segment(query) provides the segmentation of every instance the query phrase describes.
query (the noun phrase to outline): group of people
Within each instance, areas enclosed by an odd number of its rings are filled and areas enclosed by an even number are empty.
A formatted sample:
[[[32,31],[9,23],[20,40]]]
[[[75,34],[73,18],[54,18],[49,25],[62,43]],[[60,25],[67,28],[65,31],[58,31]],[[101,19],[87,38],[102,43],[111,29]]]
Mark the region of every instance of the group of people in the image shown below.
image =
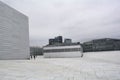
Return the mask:
[[[30,59],[34,59],[32,58],[36,59],[37,55],[30,55]]]

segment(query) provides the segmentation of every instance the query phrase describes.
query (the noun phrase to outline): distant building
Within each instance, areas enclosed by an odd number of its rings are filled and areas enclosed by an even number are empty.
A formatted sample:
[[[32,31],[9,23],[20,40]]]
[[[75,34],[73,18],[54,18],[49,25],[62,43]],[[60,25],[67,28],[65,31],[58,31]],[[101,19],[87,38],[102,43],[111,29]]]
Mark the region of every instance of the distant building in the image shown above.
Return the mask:
[[[49,45],[54,45],[55,43],[55,39],[49,39]]]
[[[83,56],[83,52],[82,54],[83,50],[79,42],[75,43],[74,42],[73,44],[71,39],[65,39],[63,44],[63,41],[62,36],[58,36],[53,39],[49,39],[49,45],[44,46],[43,49],[43,54],[45,58],[63,58],[78,57],[82,57]]]
[[[58,44],[56,43],[60,44],[58,43],[63,43],[63,41],[62,36],[59,36],[55,37],[55,43]]]
[[[64,39],[64,43],[67,44],[71,44],[72,42],[72,40],[70,39]]]
[[[43,48],[39,47],[30,47],[30,55],[43,55]]]
[[[28,59],[30,58],[29,43],[29,28],[28,17],[14,9],[0,1],[0,60],[14,60],[18,59],[16,60],[20,59],[18,60],[24,59]]]
[[[70,44],[66,45],[68,44],[54,45],[43,46],[45,47],[43,49],[44,53],[44,57],[47,58],[69,58],[78,57],[82,57],[83,56],[82,49],[81,45],[76,43],[72,43]]]
[[[53,39],[49,39],[49,45],[62,44],[63,42],[62,36],[58,36]]]
[[[86,42],[82,44],[83,48],[84,53],[85,52],[96,51],[107,51],[116,50],[120,50],[120,39],[114,39],[108,38],[104,38],[102,39],[98,39],[87,42]]]

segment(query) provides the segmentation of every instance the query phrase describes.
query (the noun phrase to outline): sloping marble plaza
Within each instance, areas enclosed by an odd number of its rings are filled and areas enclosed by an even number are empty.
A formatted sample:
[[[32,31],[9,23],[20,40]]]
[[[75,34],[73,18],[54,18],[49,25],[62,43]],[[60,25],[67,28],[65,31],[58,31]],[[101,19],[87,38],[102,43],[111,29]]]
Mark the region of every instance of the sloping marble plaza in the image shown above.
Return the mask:
[[[119,60],[117,64],[115,61],[115,59],[113,62],[108,59],[110,61],[104,60],[103,60],[92,58],[88,58],[87,54],[85,54],[83,58],[50,58],[46,59],[41,57],[37,57],[36,60],[11,60],[13,61],[7,60],[1,60],[0,63],[0,80],[120,80],[120,62]],[[120,53],[119,50],[116,55]],[[115,56],[112,57],[115,58]],[[115,53],[114,51],[113,53]],[[99,55],[101,55],[100,53]],[[105,55],[104,56],[105,58]]]

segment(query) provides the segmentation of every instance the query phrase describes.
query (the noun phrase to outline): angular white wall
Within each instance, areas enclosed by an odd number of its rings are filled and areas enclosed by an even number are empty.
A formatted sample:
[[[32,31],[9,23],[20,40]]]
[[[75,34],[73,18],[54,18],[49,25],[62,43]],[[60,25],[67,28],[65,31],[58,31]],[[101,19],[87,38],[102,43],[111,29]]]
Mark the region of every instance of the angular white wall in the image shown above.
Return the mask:
[[[8,59],[6,60],[11,59],[11,60],[18,59],[29,59],[29,54],[30,56],[29,49],[29,32],[28,17],[19,12],[12,8],[1,2],[0,3],[0,60],[3,59]]]

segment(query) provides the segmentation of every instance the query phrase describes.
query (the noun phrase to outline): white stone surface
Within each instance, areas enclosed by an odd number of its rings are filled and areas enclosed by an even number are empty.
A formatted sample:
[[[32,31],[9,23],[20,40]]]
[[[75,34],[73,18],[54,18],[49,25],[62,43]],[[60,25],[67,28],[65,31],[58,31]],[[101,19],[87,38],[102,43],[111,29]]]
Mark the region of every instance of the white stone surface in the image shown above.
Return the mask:
[[[28,21],[28,17],[19,12],[5,4],[0,1],[0,59],[28,59],[29,57],[29,36]]]
[[[17,61],[19,60],[12,61],[8,60],[4,61],[0,61],[0,80],[120,80],[120,63],[116,63],[108,61],[104,61],[100,59],[90,58],[86,57],[80,58],[46,58],[48,59],[44,58],[37,57],[37,59],[36,60],[32,60],[28,61],[29,60],[23,60]],[[111,53],[110,55],[116,55],[120,53],[118,52],[115,53],[117,54]],[[115,59],[119,61],[119,58],[117,58]],[[113,56],[112,59],[116,58]],[[101,56],[101,54],[100,54],[97,56]],[[109,53],[108,51],[107,55]]]
[[[86,59],[90,58],[88,59],[98,60],[110,62],[116,63],[120,63],[119,58],[120,60],[120,51],[104,51],[102,52],[92,52],[84,53],[84,58],[88,58]]]

